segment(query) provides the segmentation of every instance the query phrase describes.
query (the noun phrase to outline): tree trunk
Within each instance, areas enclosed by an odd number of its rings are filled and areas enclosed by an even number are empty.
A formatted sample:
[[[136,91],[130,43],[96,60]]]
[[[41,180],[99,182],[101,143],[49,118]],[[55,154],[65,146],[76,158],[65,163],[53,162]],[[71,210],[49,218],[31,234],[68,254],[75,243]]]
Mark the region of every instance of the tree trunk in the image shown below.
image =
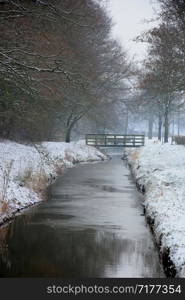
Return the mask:
[[[174,114],[173,112],[173,116],[172,127],[172,134],[170,135],[174,136],[175,134],[175,119]]]
[[[178,109],[178,115],[177,119],[178,117],[177,121],[178,119],[177,128],[177,135],[180,135],[180,113]]]
[[[160,140],[161,142],[162,136],[162,119],[161,114],[159,114],[158,119],[158,140]]]
[[[128,116],[129,118],[128,113],[128,107],[126,110],[126,113],[124,125],[124,134],[126,135],[128,132]]]
[[[71,115],[69,118],[67,123],[67,127],[66,131],[65,140],[66,143],[70,143],[71,137],[71,133],[74,126],[85,114],[85,112],[84,112],[79,115],[73,118],[73,120],[71,120]]]
[[[169,110],[168,105],[166,105],[165,110],[164,126],[164,143],[168,143],[169,131],[169,119],[168,121]]]
[[[148,138],[151,139],[152,139],[153,135],[153,115],[151,112],[149,116],[148,131]]]
[[[71,134],[72,128],[71,126],[68,128],[67,129],[65,137],[65,141],[66,143],[70,143],[71,138]]]

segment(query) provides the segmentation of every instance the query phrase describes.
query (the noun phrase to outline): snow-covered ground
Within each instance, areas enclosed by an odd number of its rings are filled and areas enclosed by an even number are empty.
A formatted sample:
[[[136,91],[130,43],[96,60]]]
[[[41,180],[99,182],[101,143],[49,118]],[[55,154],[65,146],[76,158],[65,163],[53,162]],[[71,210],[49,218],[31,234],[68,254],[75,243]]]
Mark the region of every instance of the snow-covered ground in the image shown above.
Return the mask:
[[[160,248],[160,253],[164,263],[168,269],[168,275],[175,276],[174,269],[175,269],[177,277],[185,277],[185,147],[180,145],[162,144],[156,141],[152,141],[145,146],[136,150],[128,150],[128,161],[132,168],[138,187],[145,192],[145,198],[144,203],[146,216],[150,221],[154,231],[154,235]]]
[[[107,157],[96,149],[85,145],[84,141],[68,143],[54,142],[44,142],[41,144],[30,146],[20,144],[6,140],[0,142],[0,224],[13,217],[15,213],[21,209],[31,205],[42,200],[46,188],[51,182],[54,179],[67,167],[72,167],[75,163],[82,162],[89,162],[103,160],[107,159]]]

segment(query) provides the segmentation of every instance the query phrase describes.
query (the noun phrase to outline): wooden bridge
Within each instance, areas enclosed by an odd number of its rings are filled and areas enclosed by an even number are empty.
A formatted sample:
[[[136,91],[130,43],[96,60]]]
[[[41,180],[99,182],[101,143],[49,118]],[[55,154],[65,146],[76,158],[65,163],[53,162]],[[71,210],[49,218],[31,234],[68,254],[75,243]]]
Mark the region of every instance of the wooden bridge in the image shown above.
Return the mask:
[[[143,135],[130,135],[110,134],[87,134],[85,137],[87,146],[88,145],[98,147],[137,147],[144,146],[145,142],[145,136]]]

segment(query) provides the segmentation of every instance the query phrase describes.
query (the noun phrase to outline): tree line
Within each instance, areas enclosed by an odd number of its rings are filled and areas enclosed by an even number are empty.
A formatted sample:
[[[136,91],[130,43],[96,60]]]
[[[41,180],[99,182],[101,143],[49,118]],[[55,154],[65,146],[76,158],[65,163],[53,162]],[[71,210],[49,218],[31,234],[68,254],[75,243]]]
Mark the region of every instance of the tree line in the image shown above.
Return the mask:
[[[157,25],[152,28],[138,37],[137,40],[148,44],[148,51],[147,56],[143,61],[140,70],[138,83],[139,95],[138,99],[143,112],[147,115],[149,127],[149,138],[151,138],[154,121],[157,121],[158,125],[158,138],[161,139],[162,135],[162,130],[164,127],[164,142],[168,142],[170,125],[174,128],[174,121],[178,127],[179,116],[182,112],[184,115],[185,101],[184,95],[185,93],[185,0],[157,0],[160,5],[157,14]]]
[[[106,11],[104,1],[88,0],[57,0],[49,1],[8,0],[0,2],[0,137],[5,138],[29,140],[55,140],[59,134],[66,142],[70,142],[72,130],[81,119],[85,118],[89,121],[96,122],[98,118],[101,126],[105,115],[107,120],[106,126],[109,126],[108,121],[120,103],[120,95],[124,94],[127,89],[127,82],[133,71],[126,53],[115,39],[111,38],[111,30],[112,22]]]

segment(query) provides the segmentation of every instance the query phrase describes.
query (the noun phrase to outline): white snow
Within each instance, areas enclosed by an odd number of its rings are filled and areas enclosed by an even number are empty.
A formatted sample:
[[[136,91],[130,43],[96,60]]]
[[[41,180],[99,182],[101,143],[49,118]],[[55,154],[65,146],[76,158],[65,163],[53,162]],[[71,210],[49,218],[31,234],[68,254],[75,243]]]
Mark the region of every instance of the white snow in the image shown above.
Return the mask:
[[[167,247],[170,251],[170,258],[176,268],[178,277],[185,277],[185,147],[180,145],[160,144],[159,142],[153,141],[145,146],[136,150],[128,150],[128,161],[132,168],[133,172],[138,184],[145,187],[146,190],[144,204],[146,211],[146,215],[151,217],[154,221],[154,233],[157,240],[157,243],[161,245],[161,254]]]
[[[42,200],[44,191],[45,191],[47,185],[61,173],[67,167],[72,167],[75,163],[84,162],[98,161],[107,159],[107,157],[95,148],[88,146],[86,146],[84,141],[68,143],[56,142],[44,142],[41,144],[30,146],[20,144],[6,140],[0,142],[0,224],[9,219],[19,210]]]

